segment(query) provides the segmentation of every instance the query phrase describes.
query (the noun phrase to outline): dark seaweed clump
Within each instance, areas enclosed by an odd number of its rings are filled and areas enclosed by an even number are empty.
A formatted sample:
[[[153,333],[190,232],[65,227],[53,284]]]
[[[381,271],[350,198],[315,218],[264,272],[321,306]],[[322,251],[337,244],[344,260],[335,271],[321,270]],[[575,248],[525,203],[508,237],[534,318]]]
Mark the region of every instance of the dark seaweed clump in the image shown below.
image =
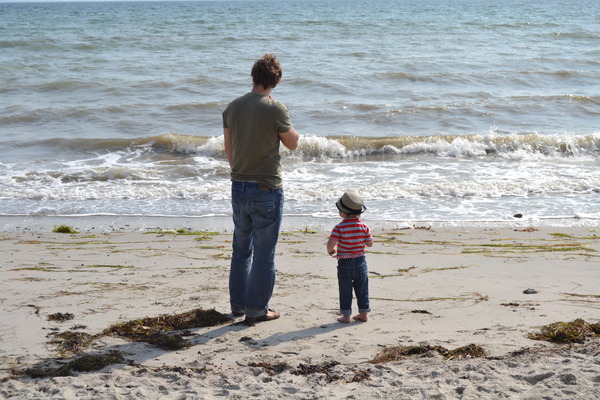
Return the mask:
[[[67,331],[56,334],[53,334],[54,338],[49,343],[58,345],[57,350],[62,356],[66,356],[69,354],[76,354],[81,352],[85,348],[92,344],[97,337],[83,332]]]
[[[105,354],[87,355],[82,355],[71,361],[57,367],[47,366],[38,366],[26,370],[25,373],[33,378],[57,377],[62,376],[68,376],[72,371],[87,372],[100,370],[109,365],[116,364],[125,363],[126,361],[120,352],[113,351]]]
[[[543,326],[540,328],[540,332],[527,335],[530,339],[547,341],[557,343],[581,343],[588,339],[600,334],[600,323],[590,324],[582,319],[578,319],[571,322],[558,322]]]
[[[303,376],[307,377],[312,375],[319,374],[324,378],[326,384],[336,381],[347,382],[345,383],[357,382],[361,382],[365,380],[370,380],[371,376],[369,372],[365,370],[354,371],[353,375],[350,379],[346,379],[341,375],[337,374],[332,370],[340,363],[336,361],[329,361],[318,364],[299,364],[297,368],[293,368],[286,363],[279,363],[273,364],[265,362],[253,363],[249,363],[248,366],[262,368],[268,375],[272,376],[283,372],[289,369],[291,374],[299,376]]]
[[[58,312],[53,314],[48,315],[47,319],[50,321],[63,322],[74,319],[74,315],[71,313],[62,313]]]
[[[388,347],[378,352],[376,356],[370,363],[383,363],[400,360],[404,357],[408,357],[418,355],[423,355],[432,352],[436,352],[443,356],[447,360],[459,360],[471,358],[480,358],[486,356],[484,349],[480,346],[474,344],[470,344],[465,346],[459,347],[453,350],[449,350],[441,346],[433,346],[425,344],[424,345],[410,346],[394,346]]]
[[[279,363],[273,364],[266,362],[260,362],[256,363],[252,362],[247,365],[253,367],[257,367],[263,369],[269,376],[273,376],[281,373],[290,368],[290,366],[286,363]]]
[[[114,325],[103,331],[103,335],[115,335],[135,341],[147,342],[163,349],[174,350],[190,346],[188,341],[183,338],[181,334],[171,334],[170,332],[187,329],[220,325],[227,322],[231,321],[230,317],[214,310],[195,309],[188,312],[172,315],[164,315],[157,317],[148,317]]]

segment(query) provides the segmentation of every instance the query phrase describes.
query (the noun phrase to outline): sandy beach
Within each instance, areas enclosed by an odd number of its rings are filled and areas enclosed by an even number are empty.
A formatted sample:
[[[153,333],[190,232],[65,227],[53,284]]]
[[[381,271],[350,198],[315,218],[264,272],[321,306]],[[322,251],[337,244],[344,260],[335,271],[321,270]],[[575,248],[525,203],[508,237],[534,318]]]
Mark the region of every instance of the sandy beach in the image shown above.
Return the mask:
[[[592,333],[579,343],[558,343],[531,339],[547,325],[581,319],[592,325],[600,322],[600,230],[592,228],[536,227],[414,227],[410,229],[374,229],[375,244],[366,254],[370,272],[371,319],[367,322],[338,323],[336,261],[325,253],[328,230],[283,231],[277,250],[278,279],[270,306],[281,313],[281,319],[248,326],[228,316],[228,273],[231,244],[230,232],[189,231],[178,226],[164,226],[161,230],[64,233],[22,230],[0,233],[0,397],[20,399],[132,399],[136,398],[187,399],[584,399],[600,398],[600,340]],[[171,349],[106,333],[111,326],[150,317],[172,316],[198,309],[211,310],[226,317],[214,325],[175,331],[186,345]],[[72,362],[86,355],[114,355],[113,362],[96,371],[78,371]],[[92,338],[87,345],[68,352],[60,338],[65,331]],[[382,361],[382,352],[402,347],[419,353]],[[444,353],[470,345],[485,354]]]

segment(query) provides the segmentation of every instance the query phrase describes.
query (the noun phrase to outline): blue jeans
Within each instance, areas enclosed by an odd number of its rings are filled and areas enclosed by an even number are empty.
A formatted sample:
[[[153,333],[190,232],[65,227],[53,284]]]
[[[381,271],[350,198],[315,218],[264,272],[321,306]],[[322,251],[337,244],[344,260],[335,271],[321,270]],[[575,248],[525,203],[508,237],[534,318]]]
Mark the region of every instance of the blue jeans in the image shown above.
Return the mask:
[[[259,183],[232,181],[232,204],[234,225],[233,250],[229,280],[229,284],[231,311],[236,314],[245,314],[250,318],[255,318],[266,314],[273,291],[276,273],[274,258],[282,219],[284,198],[283,189],[270,189]]]
[[[340,308],[340,313],[345,316],[352,315],[352,308],[353,290],[356,295],[359,312],[370,312],[369,296],[368,289],[368,276],[367,265],[365,255],[360,257],[344,259],[338,259],[338,277]]]

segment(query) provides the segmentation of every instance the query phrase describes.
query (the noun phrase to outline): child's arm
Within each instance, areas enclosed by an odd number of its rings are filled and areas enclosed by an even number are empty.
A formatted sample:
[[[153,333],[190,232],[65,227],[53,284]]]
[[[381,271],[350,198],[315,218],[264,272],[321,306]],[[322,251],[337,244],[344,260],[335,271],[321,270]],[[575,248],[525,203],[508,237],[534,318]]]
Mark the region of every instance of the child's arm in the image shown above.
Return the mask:
[[[374,242],[374,240],[371,232],[370,229],[366,228],[368,229],[367,233],[367,237],[365,241],[365,245],[368,247],[372,247]]]
[[[335,246],[337,245],[338,241],[339,240],[332,239],[330,238],[327,243],[327,250],[328,254],[332,256],[335,255],[336,251]]]

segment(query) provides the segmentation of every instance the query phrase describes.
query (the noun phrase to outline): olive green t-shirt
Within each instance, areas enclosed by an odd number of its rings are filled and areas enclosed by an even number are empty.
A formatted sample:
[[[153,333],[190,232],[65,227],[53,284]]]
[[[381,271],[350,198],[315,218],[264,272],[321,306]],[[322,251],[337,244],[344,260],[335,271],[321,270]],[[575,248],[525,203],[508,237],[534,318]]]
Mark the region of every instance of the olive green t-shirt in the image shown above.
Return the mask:
[[[279,148],[280,144],[279,133],[289,132],[292,128],[288,111],[284,104],[269,97],[255,93],[249,93],[232,101],[223,112],[223,127],[229,130],[231,138],[232,156],[231,179],[235,181],[255,181],[263,183],[271,188],[282,188],[282,182]]]

